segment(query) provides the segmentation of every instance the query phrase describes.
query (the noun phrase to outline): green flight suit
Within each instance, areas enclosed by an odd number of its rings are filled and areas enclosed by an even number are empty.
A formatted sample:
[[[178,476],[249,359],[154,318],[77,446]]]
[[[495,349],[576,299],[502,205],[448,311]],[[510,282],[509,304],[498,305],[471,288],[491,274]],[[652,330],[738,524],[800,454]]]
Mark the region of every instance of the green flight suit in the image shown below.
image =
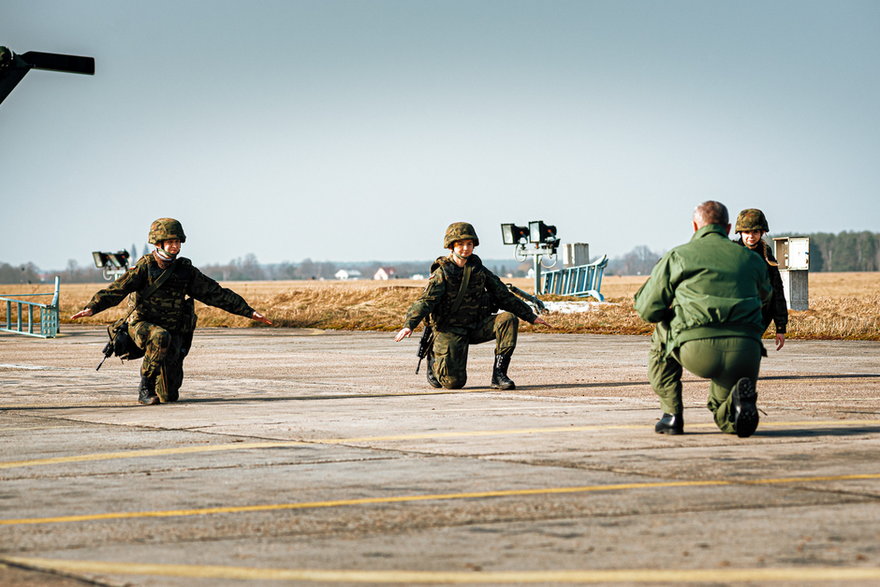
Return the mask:
[[[683,368],[711,381],[708,407],[721,431],[733,433],[735,428],[730,420],[731,389],[740,377],[757,380],[761,357],[761,336],[764,330],[762,307],[770,301],[772,290],[766,264],[761,257],[729,240],[723,227],[709,224],[699,229],[688,242],[667,252],[653,269],[650,277],[635,295],[635,310],[645,321],[656,323],[648,363],[649,380],[660,401],[664,414],[682,414],[681,377]]]
[[[145,255],[131,268],[108,287],[96,293],[85,307],[96,313],[117,305],[128,295],[133,293],[134,310],[128,320],[129,333],[134,342],[145,353],[140,375],[156,380],[156,393],[163,402],[177,400],[183,379],[183,361],[189,350],[196,319],[193,309],[193,299],[237,315],[251,317],[254,311],[241,296],[231,290],[224,288],[194,267],[188,258],[178,257],[172,264],[173,271],[156,291],[144,299],[140,293],[156,281],[163,271],[153,255]]]
[[[423,319],[428,318],[434,330],[433,359],[434,375],[445,389],[458,389],[465,385],[467,378],[468,345],[496,340],[495,355],[511,354],[516,346],[518,331],[518,317],[532,324],[537,316],[527,304],[510,292],[500,279],[485,267],[477,255],[470,255],[467,263],[472,271],[458,308],[454,308],[464,276],[464,268],[459,267],[448,257],[439,257],[432,266],[432,273],[427,286],[418,300],[411,306],[404,320],[404,328],[415,329]],[[499,308],[507,311],[496,315]]]

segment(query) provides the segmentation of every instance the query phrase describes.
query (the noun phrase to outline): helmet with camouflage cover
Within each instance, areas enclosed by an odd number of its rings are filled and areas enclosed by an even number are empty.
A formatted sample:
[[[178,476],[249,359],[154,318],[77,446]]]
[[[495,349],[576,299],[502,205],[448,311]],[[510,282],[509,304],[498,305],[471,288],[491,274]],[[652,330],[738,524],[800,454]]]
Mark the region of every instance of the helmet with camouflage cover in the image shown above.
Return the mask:
[[[759,209],[744,209],[738,215],[735,228],[735,232],[739,233],[744,231],[761,230],[765,232],[769,232],[769,225],[763,212]]]
[[[186,241],[186,237],[181,224],[178,220],[171,218],[160,218],[152,222],[149,232],[148,239],[149,243],[155,245],[162,241],[172,239],[179,239],[182,243]]]
[[[474,246],[479,246],[479,241],[475,229],[470,223],[462,222],[457,222],[450,224],[445,233],[444,240],[444,248],[447,249],[451,248],[454,242],[469,239],[474,241]]]

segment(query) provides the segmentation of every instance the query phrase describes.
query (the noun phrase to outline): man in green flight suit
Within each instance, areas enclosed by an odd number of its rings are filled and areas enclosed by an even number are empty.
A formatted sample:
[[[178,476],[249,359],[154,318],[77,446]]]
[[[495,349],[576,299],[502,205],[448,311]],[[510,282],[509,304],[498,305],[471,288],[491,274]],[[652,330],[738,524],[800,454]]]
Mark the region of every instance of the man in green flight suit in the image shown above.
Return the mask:
[[[467,378],[468,345],[496,340],[491,387],[504,390],[515,389],[515,384],[506,374],[517,340],[519,318],[531,323],[549,325],[546,321],[536,315],[527,304],[510,292],[497,276],[487,269],[473,252],[480,241],[471,223],[455,222],[447,228],[444,238],[444,248],[451,250],[448,256],[438,258],[432,266],[432,273],[428,284],[420,297],[411,307],[404,320],[404,326],[395,337],[395,343],[407,338],[424,318],[428,318],[434,330],[433,346],[428,352],[427,380],[434,388],[459,389],[465,385]],[[494,314],[498,307],[508,311]]]
[[[83,310],[73,315],[72,319],[90,316],[117,305],[129,294],[133,294],[133,310],[128,319],[128,333],[138,348],[144,352],[138,402],[147,405],[177,401],[183,378],[183,361],[190,348],[196,318],[193,308],[193,299],[215,307],[271,325],[271,321],[251,308],[241,296],[221,286],[194,267],[189,259],[178,256],[186,237],[180,222],[172,218],[161,218],[153,221],[147,238],[156,248],[153,252],[140,258],[134,266],[107,288],[96,293]]]
[[[658,261],[649,279],[635,295],[635,310],[646,321],[656,323],[648,363],[649,383],[660,398],[663,415],[655,427],[656,433],[683,434],[682,368],[711,381],[708,405],[720,430],[746,438],[755,432],[759,418],[755,386],[762,354],[761,336],[764,331],[762,307],[769,302],[772,292],[766,264],[762,258],[727,238],[731,228],[727,208],[719,202],[707,201],[696,207],[693,217],[694,234],[689,243],[673,248]]]

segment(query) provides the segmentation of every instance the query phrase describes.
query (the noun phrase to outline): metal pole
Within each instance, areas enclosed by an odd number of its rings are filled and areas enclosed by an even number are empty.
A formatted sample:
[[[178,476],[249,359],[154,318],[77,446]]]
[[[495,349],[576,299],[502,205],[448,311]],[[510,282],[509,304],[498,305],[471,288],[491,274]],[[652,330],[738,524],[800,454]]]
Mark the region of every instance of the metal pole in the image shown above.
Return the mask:
[[[541,276],[541,269],[540,254],[535,254],[533,258],[534,286],[534,295],[538,296],[541,292],[540,290]]]

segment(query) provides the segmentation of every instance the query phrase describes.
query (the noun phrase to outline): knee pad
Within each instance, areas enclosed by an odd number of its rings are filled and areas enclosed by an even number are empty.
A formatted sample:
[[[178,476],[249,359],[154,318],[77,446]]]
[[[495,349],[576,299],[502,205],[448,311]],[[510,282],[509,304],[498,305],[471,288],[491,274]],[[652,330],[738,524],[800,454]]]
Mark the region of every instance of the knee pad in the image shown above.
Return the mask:
[[[466,383],[467,377],[461,377],[443,376],[438,379],[444,389],[460,389],[464,387]]]

